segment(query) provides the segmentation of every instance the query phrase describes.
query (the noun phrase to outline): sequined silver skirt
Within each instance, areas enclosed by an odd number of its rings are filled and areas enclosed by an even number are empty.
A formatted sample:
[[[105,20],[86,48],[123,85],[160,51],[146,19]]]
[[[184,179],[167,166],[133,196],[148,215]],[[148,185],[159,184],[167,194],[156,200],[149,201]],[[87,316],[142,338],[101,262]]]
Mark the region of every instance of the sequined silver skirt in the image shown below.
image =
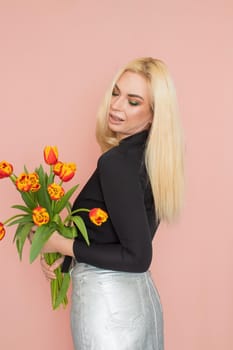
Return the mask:
[[[71,273],[72,279],[72,292],[71,325],[75,350],[163,350],[163,321],[162,310],[159,296],[151,278],[150,272],[140,273],[131,273],[100,269],[93,266],[81,263],[77,263],[74,267]]]

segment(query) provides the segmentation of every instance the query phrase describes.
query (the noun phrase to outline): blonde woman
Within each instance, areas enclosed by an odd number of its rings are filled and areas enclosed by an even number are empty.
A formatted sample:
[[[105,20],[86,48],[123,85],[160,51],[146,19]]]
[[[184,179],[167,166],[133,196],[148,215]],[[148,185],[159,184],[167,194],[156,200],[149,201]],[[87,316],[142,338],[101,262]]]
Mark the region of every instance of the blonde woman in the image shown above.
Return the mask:
[[[183,184],[183,150],[175,90],[166,65],[160,60],[148,57],[134,60],[119,71],[106,94],[98,114],[97,125],[97,139],[103,152],[97,163],[97,168],[75,201],[73,209],[81,207],[91,208],[96,207],[105,210],[110,217],[103,226],[95,226],[83,214],[83,218],[86,223],[91,243],[89,248],[80,236],[74,240],[66,239],[55,232],[44,248],[44,252],[53,252],[57,251],[66,256],[65,260],[61,259],[50,267],[42,260],[42,268],[47,278],[55,278],[54,269],[63,262],[63,271],[68,271],[72,258],[75,264],[71,272],[73,285],[71,315],[72,334],[76,350],[164,350],[162,309],[159,295],[148,271],[152,258],[152,240],[161,221],[172,222],[178,215],[182,206]]]

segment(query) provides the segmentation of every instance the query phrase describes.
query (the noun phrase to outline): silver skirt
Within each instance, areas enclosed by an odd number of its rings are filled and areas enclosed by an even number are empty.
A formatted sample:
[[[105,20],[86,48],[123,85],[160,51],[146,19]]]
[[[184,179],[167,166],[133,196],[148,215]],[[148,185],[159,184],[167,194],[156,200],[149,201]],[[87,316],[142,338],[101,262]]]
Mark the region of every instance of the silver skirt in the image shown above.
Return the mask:
[[[162,310],[159,296],[151,278],[150,272],[140,273],[128,273],[102,269],[82,263],[77,263],[74,267],[71,273],[72,279],[72,296],[71,319],[71,327],[75,350],[163,350],[163,321]]]

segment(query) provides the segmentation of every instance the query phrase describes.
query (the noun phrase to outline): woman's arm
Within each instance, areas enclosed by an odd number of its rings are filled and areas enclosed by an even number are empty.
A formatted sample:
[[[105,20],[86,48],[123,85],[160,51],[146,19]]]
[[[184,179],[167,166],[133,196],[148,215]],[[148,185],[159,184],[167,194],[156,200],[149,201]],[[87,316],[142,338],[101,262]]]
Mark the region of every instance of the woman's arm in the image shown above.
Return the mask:
[[[101,157],[98,166],[100,182],[105,204],[113,226],[120,243],[103,244],[93,243],[88,247],[85,242],[75,241],[73,248],[74,254],[78,262],[84,262],[99,267],[109,269],[133,272],[143,272],[147,270],[150,265],[152,257],[152,235],[148,220],[144,202],[144,192],[141,185],[139,174],[141,160],[136,161],[129,159],[123,154],[117,154],[106,159],[106,157]],[[101,236],[101,227],[99,233]]]
[[[58,233],[56,232],[54,232],[47,242],[46,242],[44,246],[43,245],[42,253],[54,253],[58,252],[63,255],[74,256],[73,249],[73,247],[74,239],[69,239],[64,237]]]

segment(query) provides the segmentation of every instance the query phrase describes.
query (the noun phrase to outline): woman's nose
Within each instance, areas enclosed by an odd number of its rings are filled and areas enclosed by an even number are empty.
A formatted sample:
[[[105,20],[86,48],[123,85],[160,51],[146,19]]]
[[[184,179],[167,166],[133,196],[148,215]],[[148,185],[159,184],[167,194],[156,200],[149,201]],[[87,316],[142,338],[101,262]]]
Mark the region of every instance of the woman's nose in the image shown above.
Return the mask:
[[[123,100],[122,102],[121,96],[114,96],[112,99],[111,104],[111,108],[115,110],[121,110],[123,105]]]

